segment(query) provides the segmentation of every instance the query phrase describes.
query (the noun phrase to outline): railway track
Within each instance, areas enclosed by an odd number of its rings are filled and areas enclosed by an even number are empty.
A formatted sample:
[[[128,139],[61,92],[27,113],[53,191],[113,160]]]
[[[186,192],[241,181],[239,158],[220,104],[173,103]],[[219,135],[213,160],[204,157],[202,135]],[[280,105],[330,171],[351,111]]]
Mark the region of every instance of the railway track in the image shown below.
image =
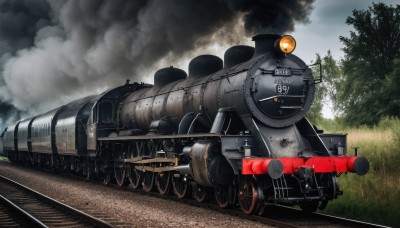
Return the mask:
[[[242,212],[239,207],[229,208],[222,209],[218,206],[212,203],[203,203],[199,204],[193,200],[184,200],[188,203],[211,209],[216,210],[222,213],[226,213],[232,215],[259,222],[268,225],[272,226],[288,228],[311,227],[357,227],[376,228],[380,228],[387,227],[381,225],[343,218],[316,213],[309,214],[305,213],[300,210],[288,207],[280,206],[267,206],[264,211],[262,215],[247,215]]]
[[[157,191],[146,192],[140,189],[134,189],[129,186],[119,187],[116,183],[111,183],[107,185],[117,190],[134,192],[139,194],[170,200],[204,208],[211,209],[223,213],[239,217],[275,227],[293,228],[310,227],[346,227],[387,228],[387,226],[360,221],[317,213],[305,213],[301,210],[290,207],[271,205],[266,207],[262,215],[247,215],[243,213],[239,206],[224,209],[219,207],[212,199],[206,202],[200,203],[193,199],[189,198],[179,199],[173,194],[160,195]],[[88,180],[84,177],[73,175],[66,175],[67,178],[79,179],[86,182]],[[92,182],[101,185],[105,185],[101,180],[97,181],[91,180]]]
[[[161,195],[157,192],[145,192],[141,190],[131,188],[130,186],[120,187],[112,183],[108,185],[117,190],[134,192],[138,194],[171,200],[199,207],[215,210],[219,212],[232,215],[246,219],[259,222],[263,224],[278,227],[377,227],[381,228],[385,226],[337,217],[316,213],[307,214],[298,209],[280,206],[267,206],[265,209],[263,214],[259,215],[245,215],[238,206],[224,209],[219,208],[212,200],[206,203],[198,203],[196,200],[188,198],[182,199],[177,199],[173,194]],[[87,211],[97,217],[105,218],[105,220],[112,220],[112,215],[101,215],[93,214],[90,208],[81,208],[82,210]],[[84,178],[79,176],[69,174],[63,176],[66,178],[77,179],[81,181],[88,181]],[[100,181],[91,181],[96,184],[105,185]],[[128,225],[122,222],[122,226]],[[115,224],[116,226],[120,226],[120,224]]]
[[[1,201],[0,212],[0,227],[113,227],[111,224],[87,214],[46,196],[22,185],[5,177],[0,176],[0,197]]]
[[[317,213],[305,213],[301,210],[289,207],[279,206],[267,206],[264,211],[264,212],[260,217],[281,221],[283,226],[281,227],[357,227],[376,228],[380,228],[387,227],[377,224],[369,223],[361,221],[354,220],[338,217]]]
[[[301,210],[289,207],[272,205],[266,207],[264,211],[261,215],[247,215],[242,212],[239,206],[223,209],[216,205],[212,200],[204,203],[200,203],[193,199],[186,198],[184,199],[179,199],[172,195],[161,195],[157,192],[146,192],[129,187],[129,186],[121,188],[114,184],[109,184],[109,186],[124,191],[132,191],[144,195],[181,202],[195,206],[215,210],[219,212],[236,216],[261,223],[267,225],[278,227],[290,228],[313,227],[344,227],[387,228],[386,226],[360,221],[317,213],[305,213]],[[101,182],[97,183],[101,185]]]
[[[387,226],[360,221],[317,213],[305,213],[301,210],[289,207],[272,205],[265,208],[264,212],[260,215],[247,215],[242,212],[239,206],[222,209],[212,201],[212,200],[204,203],[200,203],[193,199],[186,198],[184,199],[178,199],[173,195],[161,195],[156,192],[146,192],[130,188],[129,186],[122,188],[110,183],[110,187],[116,188],[123,191],[132,191],[144,195],[181,202],[191,205],[214,210],[223,213],[258,222],[263,224],[277,227],[290,228],[313,227],[343,227],[388,228]]]
[[[8,200],[2,196],[0,196],[0,227],[35,227],[35,221],[31,220],[29,216],[27,217],[24,213],[17,209],[15,209],[15,206]]]

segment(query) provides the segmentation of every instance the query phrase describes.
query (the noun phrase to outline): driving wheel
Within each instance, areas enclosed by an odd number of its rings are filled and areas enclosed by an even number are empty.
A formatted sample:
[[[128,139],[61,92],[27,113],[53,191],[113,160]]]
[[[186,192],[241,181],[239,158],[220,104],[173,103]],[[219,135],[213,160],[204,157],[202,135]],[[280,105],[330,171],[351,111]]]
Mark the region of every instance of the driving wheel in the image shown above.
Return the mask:
[[[144,191],[148,192],[152,191],[152,190],[154,186],[154,172],[149,171],[145,171],[142,175],[143,175],[142,186]]]
[[[125,184],[126,178],[126,170],[124,166],[124,164],[122,160],[119,160],[114,162],[114,175],[116,182],[119,187],[121,187]]]
[[[205,202],[207,194],[206,189],[205,187],[196,183],[195,182],[192,186],[193,193],[193,197],[195,198],[197,202]]]
[[[169,193],[171,185],[171,176],[170,172],[159,172],[158,174],[157,172],[156,179],[155,178],[156,185],[158,190],[161,195],[165,195]]]
[[[261,191],[257,188],[255,180],[251,178],[245,178],[240,185],[239,190],[238,201],[239,199],[239,204],[243,212],[247,214],[254,214],[258,212],[263,205],[263,198],[262,191]]]
[[[184,198],[187,196],[188,190],[188,184],[186,178],[180,174],[177,173],[172,175],[172,182],[173,190],[176,196],[180,199]]]
[[[214,194],[216,201],[219,206],[219,207],[224,208],[228,207],[230,205],[234,204],[234,203],[236,199],[236,190],[234,186],[228,186],[230,187],[219,188],[215,188],[214,190]]]
[[[127,174],[130,184],[130,186],[134,189],[138,189],[141,185],[141,171],[135,169],[130,166],[128,166],[128,169]]]

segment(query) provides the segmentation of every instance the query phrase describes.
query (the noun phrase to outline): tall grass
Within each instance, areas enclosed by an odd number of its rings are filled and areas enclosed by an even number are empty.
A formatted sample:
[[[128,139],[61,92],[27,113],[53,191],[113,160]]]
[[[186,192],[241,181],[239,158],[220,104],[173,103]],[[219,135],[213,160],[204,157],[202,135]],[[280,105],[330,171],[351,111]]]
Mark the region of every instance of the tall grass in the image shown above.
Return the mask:
[[[361,127],[353,129],[347,129],[348,135],[348,154],[354,153],[352,148],[359,147],[359,155],[366,156],[370,163],[370,171],[364,176],[360,176],[353,174],[342,175],[339,179],[340,185],[344,195],[330,203],[324,213],[337,215],[396,227],[400,227],[400,120],[396,118],[384,118],[377,126],[371,127]]]

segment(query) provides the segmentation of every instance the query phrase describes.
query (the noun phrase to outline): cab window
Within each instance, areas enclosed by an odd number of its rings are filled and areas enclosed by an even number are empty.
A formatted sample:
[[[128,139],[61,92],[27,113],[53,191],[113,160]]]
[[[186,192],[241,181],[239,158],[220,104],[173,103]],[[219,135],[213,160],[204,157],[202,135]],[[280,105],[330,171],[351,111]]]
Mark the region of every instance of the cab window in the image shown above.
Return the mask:
[[[112,102],[106,101],[104,101],[100,104],[99,109],[99,116],[100,122],[105,123],[113,123],[113,116],[114,108]]]

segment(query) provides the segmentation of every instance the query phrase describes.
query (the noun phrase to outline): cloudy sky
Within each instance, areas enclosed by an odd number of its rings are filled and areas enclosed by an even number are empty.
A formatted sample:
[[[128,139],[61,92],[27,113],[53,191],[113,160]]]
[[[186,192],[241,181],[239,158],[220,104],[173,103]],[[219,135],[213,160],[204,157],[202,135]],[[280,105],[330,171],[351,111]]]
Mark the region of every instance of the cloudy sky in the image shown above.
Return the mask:
[[[315,59],[315,54],[318,53],[322,55],[326,54],[328,50],[331,50],[332,54],[335,59],[343,58],[343,53],[340,49],[344,46],[339,41],[339,36],[349,36],[349,31],[354,29],[346,24],[345,23],[348,16],[352,16],[353,9],[368,9],[368,6],[371,6],[373,2],[382,2],[388,5],[393,5],[400,4],[400,0],[385,0],[381,1],[363,0],[316,0],[314,4],[314,9],[310,16],[311,23],[307,24],[300,24],[296,25],[296,31],[292,34],[295,38],[297,42],[297,47],[294,54],[295,54],[304,59],[305,63],[309,63]],[[323,115],[328,118],[332,118],[333,114],[331,110],[332,106],[328,100],[327,103],[323,110]]]
[[[379,1],[367,0],[316,0],[314,4],[314,9],[310,16],[311,23],[305,25],[301,24],[296,25],[296,31],[292,35],[296,38],[298,45],[295,53],[304,59],[308,63],[314,59],[315,59],[315,53],[319,53],[323,56],[330,49],[334,57],[339,58],[343,57],[343,52],[341,51],[342,45],[339,41],[339,36],[348,36],[350,30],[354,29],[345,23],[347,17],[352,15],[352,11],[355,9],[368,9],[368,6],[371,6],[373,2],[382,2],[388,5],[393,5],[400,4],[400,0],[383,0]]]
[[[173,66],[187,70],[189,61],[198,54],[213,54],[222,58],[226,49],[235,44],[255,45],[251,40],[252,32],[261,28],[269,32],[295,31],[290,33],[297,41],[297,49],[294,53],[307,63],[311,63],[317,53],[325,55],[330,49],[335,59],[343,58],[342,45],[339,41],[339,36],[347,36],[352,27],[345,25],[346,17],[351,16],[354,9],[366,9],[372,4],[373,0],[303,0],[281,0],[259,1],[225,0],[205,0],[190,2],[186,0],[165,1],[125,0],[82,1],[78,0],[32,0],[28,1],[0,0],[0,128],[16,120],[41,113],[86,95],[97,94],[109,88],[124,84],[125,80],[153,83],[153,75],[159,68]],[[399,0],[386,0],[382,2],[390,5],[399,4]],[[325,117],[333,117],[328,105],[324,110]],[[301,23],[308,19],[310,23]]]

